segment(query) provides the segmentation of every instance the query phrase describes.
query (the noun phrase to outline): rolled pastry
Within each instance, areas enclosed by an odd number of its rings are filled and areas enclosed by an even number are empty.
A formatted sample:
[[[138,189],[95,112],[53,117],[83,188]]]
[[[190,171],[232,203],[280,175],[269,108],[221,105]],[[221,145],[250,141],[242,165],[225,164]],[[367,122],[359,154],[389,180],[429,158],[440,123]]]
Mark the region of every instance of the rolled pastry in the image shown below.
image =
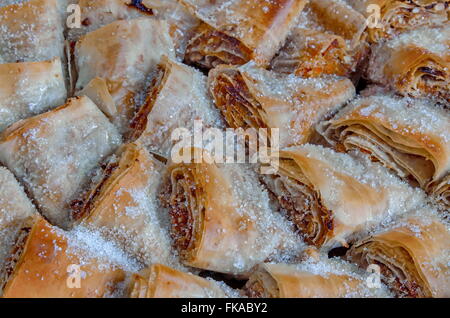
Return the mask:
[[[13,124],[0,135],[0,161],[12,171],[19,180],[23,182],[40,210],[50,221],[60,226],[67,227],[69,223],[69,217],[70,204],[84,185],[89,181],[91,170],[117,147],[121,139],[116,129],[92,102],[86,97],[72,98],[66,104],[51,111]]]
[[[161,178],[160,171],[162,167],[139,143],[133,143],[122,146],[103,166],[99,177],[85,197],[72,211],[72,219],[86,227],[100,232],[105,238],[114,242],[143,265],[148,266],[153,263],[161,263],[171,265],[175,265],[175,258],[171,252],[171,244],[169,234],[166,230],[164,220],[159,212],[157,197],[157,191]]]
[[[387,297],[388,294],[384,287],[378,288],[370,288],[367,283],[364,273],[348,263],[337,259],[322,260],[314,261],[309,260],[303,263],[297,264],[261,264],[252,275],[244,288],[245,292],[249,297],[256,298],[346,298]]]
[[[166,20],[169,24],[170,34],[177,50],[177,56],[182,60],[187,43],[192,34],[192,30],[200,21],[190,13],[183,5],[179,4],[177,0],[144,0],[140,1],[124,0],[80,0],[78,4],[81,12],[81,27],[71,29],[69,35],[70,40],[77,40],[80,36],[113,22],[120,20],[128,20],[140,17],[153,17]]]
[[[421,204],[424,199],[424,194],[419,190],[412,189],[408,185],[386,171],[382,166],[371,163],[363,157],[357,158],[315,145],[305,145],[281,150],[279,158],[279,169],[276,175],[265,175],[263,179],[271,192],[278,200],[283,211],[286,215],[296,226],[306,242],[311,245],[322,247],[326,250],[341,245],[345,246],[380,223],[407,211]]]
[[[389,38],[394,37],[400,33],[423,26],[427,26],[439,24],[447,21],[448,3],[446,0],[416,0],[412,1],[408,0],[348,0],[347,3],[367,18],[370,24],[367,30],[368,38],[370,42],[379,42],[385,38]]]
[[[186,50],[185,61],[205,69],[210,69],[220,64],[241,65],[253,59],[259,66],[267,66],[277,51],[283,44],[290,30],[294,26],[295,22],[306,2],[302,0],[276,0],[267,2],[263,4],[244,0],[222,0],[213,2],[206,0],[197,1],[189,0],[180,0],[203,22],[195,31],[195,35],[190,41]]]
[[[7,259],[12,248],[20,233],[20,231],[30,220],[37,212],[35,208],[25,193],[23,188],[17,181],[10,171],[3,167],[0,167],[0,269],[4,268]]]
[[[117,21],[85,35],[77,42],[74,51],[76,70],[78,77],[76,84],[76,90],[86,94],[91,97],[93,93],[100,90],[99,95],[91,98],[106,102],[100,102],[100,107],[105,103],[112,103],[116,111],[112,118],[115,124],[120,128],[121,132],[127,131],[129,123],[135,112],[138,94],[144,87],[146,78],[159,62],[163,54],[174,58],[173,44],[168,32],[168,26],[166,22],[150,18],[140,18],[138,19]]]
[[[224,128],[220,113],[214,106],[208,94],[206,81],[206,77],[198,71],[190,67],[172,60],[164,56],[158,66],[143,105],[137,113],[131,124],[133,139],[137,139],[150,150],[167,158],[174,143],[172,136],[176,128],[184,128],[192,132],[194,125],[194,120],[201,120],[204,127]]]
[[[65,232],[52,226],[41,217],[35,217],[34,221],[22,229],[20,237],[17,241],[6,266],[0,276],[0,288],[3,292],[3,298],[85,298],[110,297],[119,292],[119,284],[125,280],[125,272],[117,265],[103,258],[96,258],[91,250],[85,250],[85,246],[80,247],[80,242]],[[97,240],[94,244],[101,244]]]
[[[450,173],[450,141],[447,134],[450,129],[450,116],[447,111],[426,100],[398,97],[390,95],[374,95],[356,99],[329,121],[322,123],[320,128],[327,140],[338,148],[344,150],[359,149],[371,156],[374,161],[378,161],[401,177],[425,189],[432,188],[430,183],[437,183]]]
[[[164,203],[168,208],[171,219],[171,233],[174,247],[178,250],[181,259],[184,265],[214,271],[245,276],[253,266],[268,259],[291,253],[297,253],[301,245],[291,227],[279,214],[272,212],[269,203],[268,195],[258,182],[257,175],[244,164],[209,164],[203,161],[199,163],[170,163],[161,196]],[[193,151],[198,149],[187,149]]]
[[[393,228],[389,230],[373,235],[355,244],[348,253],[348,258],[363,267],[373,264],[380,266],[382,279],[398,297],[450,297],[450,270],[448,262],[450,255],[450,233],[448,227],[442,223],[439,219],[420,216],[408,218]]]
[[[51,60],[56,57],[64,58],[64,38],[63,33],[64,29],[59,10],[57,0],[33,0],[22,3],[0,7],[0,48],[0,63],[30,62],[35,61]]]
[[[448,175],[441,180],[437,182],[432,182],[428,187],[429,192],[436,197],[438,202],[441,203],[444,208],[444,211],[446,211],[444,215],[445,217],[450,218],[450,211],[449,213],[450,207],[450,174],[446,174]]]
[[[215,281],[206,279],[189,273],[182,272],[160,264],[156,264],[138,274],[134,274],[131,280],[130,287],[130,297],[133,298],[224,298],[227,296],[221,285]]]
[[[280,147],[302,144],[311,140],[315,133],[314,125],[331,113],[336,112],[338,108],[353,97],[355,93],[355,88],[349,79],[330,76],[321,78],[307,79],[290,75],[281,75],[258,68],[251,63],[238,68],[231,66],[220,66],[211,71],[209,75],[209,86],[216,105],[222,113],[228,125],[233,128],[278,128],[280,135]]]
[[[10,125],[22,119],[36,115],[60,105],[64,103],[67,96],[61,62],[59,57],[49,61],[39,62],[0,64],[0,132]]]
[[[414,97],[428,96],[437,98],[449,106],[450,103],[450,22],[437,27],[426,27],[410,31],[402,34],[396,38],[378,45],[374,50],[369,62],[369,66],[367,72],[367,77],[375,83],[386,86],[394,90],[403,95],[410,95]]]
[[[331,0],[316,0],[308,3],[301,15],[298,23],[291,32],[284,47],[279,51],[271,64],[271,68],[275,71],[285,73],[292,73],[305,77],[318,77],[324,74],[333,74],[343,76],[348,76],[355,72],[357,66],[365,56],[366,50],[365,36],[366,20],[364,16],[341,1]]]

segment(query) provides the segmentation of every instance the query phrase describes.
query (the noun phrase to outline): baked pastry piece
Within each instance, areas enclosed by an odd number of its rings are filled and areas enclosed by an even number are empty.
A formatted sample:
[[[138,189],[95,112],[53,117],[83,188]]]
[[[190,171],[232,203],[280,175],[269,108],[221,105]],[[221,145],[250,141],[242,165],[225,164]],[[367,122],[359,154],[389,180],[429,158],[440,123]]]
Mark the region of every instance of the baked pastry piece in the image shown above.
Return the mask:
[[[211,279],[206,279],[190,273],[182,272],[160,264],[156,264],[132,276],[129,288],[129,296],[132,298],[226,298],[230,289],[219,283]]]
[[[33,221],[21,230],[21,234],[11,254],[7,265],[0,274],[0,287],[3,291],[3,297],[8,298],[88,298],[113,296],[119,289],[119,284],[125,280],[125,273],[118,265],[107,259],[95,257],[92,248],[88,249],[74,236],[52,226],[41,217],[36,216]],[[101,244],[93,241],[93,244]]]
[[[339,259],[325,259],[323,258],[316,260],[308,260],[299,264],[276,264],[272,263],[260,265],[251,276],[244,289],[246,294],[250,297],[265,298],[347,298],[386,297],[389,295],[384,285],[379,288],[370,288],[367,283],[367,274],[350,264]]]
[[[67,95],[61,61],[58,57],[50,61],[38,62],[0,64],[0,132],[10,125],[22,119],[41,113],[64,103]]]
[[[201,126],[223,128],[224,124],[221,118],[220,113],[214,106],[208,94],[207,88],[206,77],[198,71],[190,67],[172,60],[164,55],[159,64],[147,93],[146,99],[131,123],[132,133],[132,139],[136,139],[153,152],[157,153],[165,157],[169,157],[170,151],[175,141],[171,139],[175,129],[180,128],[186,129],[193,133],[195,119],[203,122]]]
[[[373,164],[363,157],[357,158],[315,145],[297,146],[280,150],[278,173],[274,175],[266,175],[262,177],[271,193],[278,199],[283,212],[296,226],[306,242],[311,245],[322,247],[326,250],[341,245],[345,246],[377,225],[397,215],[408,211],[421,204],[424,199],[424,194],[419,190],[412,189],[408,185],[386,171],[382,166]]]
[[[89,180],[91,170],[117,147],[121,140],[116,129],[93,103],[87,97],[72,98],[66,104],[51,111],[13,124],[0,135],[0,161],[12,171],[19,180],[23,182],[40,210],[51,222],[60,226],[67,227],[70,203],[81,189]]]
[[[161,166],[138,142],[121,146],[115,155],[108,159],[102,167],[101,172],[84,198],[74,208],[72,212],[72,219],[90,229],[98,231],[107,239],[114,242],[140,263],[147,266],[153,263],[161,263],[171,265],[176,264],[176,260],[171,251],[171,244],[169,234],[166,230],[167,221],[163,219],[158,207],[157,192],[161,177],[160,173]]]
[[[9,5],[4,7],[0,7],[0,63],[11,63],[50,60],[56,57],[64,58],[64,40],[63,33],[64,29],[57,2],[59,0],[33,0],[22,3]]]
[[[221,0],[212,2],[207,0],[181,0],[202,22],[195,31],[195,35],[190,41],[186,50],[185,61],[190,64],[194,64],[203,69],[210,69],[220,64],[241,65],[251,60],[262,66],[267,65],[284,42],[306,2],[302,0],[281,0],[267,1],[263,4],[244,0]]]
[[[363,59],[367,53],[366,34],[366,18],[343,2],[339,0],[317,0],[308,2],[300,17],[298,24],[294,27],[289,36],[284,47],[279,51],[270,66],[275,72],[292,73],[305,77],[316,77],[326,74],[334,74],[342,76],[349,76],[356,72],[356,68]]]
[[[85,94],[93,99],[113,120],[123,133],[127,130],[131,119],[136,109],[137,93],[144,88],[145,80],[152,70],[159,62],[162,55],[174,56],[173,44],[168,32],[169,32],[167,22],[149,18],[140,18],[138,19],[117,21],[85,35],[75,44],[74,55],[77,75],[76,88],[78,95]]]
[[[363,267],[373,264],[380,266],[383,281],[387,284],[398,297],[450,297],[450,270],[448,262],[450,254],[450,233],[448,227],[436,217],[423,215],[418,215],[407,218],[392,228],[373,235],[355,244],[348,253],[348,258]]]
[[[228,125],[233,128],[278,128],[280,135],[280,147],[302,144],[311,140],[315,134],[314,125],[334,112],[342,105],[353,97],[355,93],[355,88],[349,79],[331,76],[320,78],[307,79],[290,75],[283,75],[257,68],[252,62],[240,67],[226,66],[222,65],[212,70],[209,75],[209,86],[216,105],[222,113]]]
[[[75,40],[80,36],[113,22],[120,20],[127,20],[142,17],[153,17],[166,20],[169,25],[170,33],[175,45],[177,52],[177,56],[182,60],[188,39],[192,36],[192,29],[199,23],[198,19],[188,12],[187,8],[182,5],[176,0],[145,0],[141,1],[123,0],[80,0],[78,4],[81,11],[81,28],[75,28],[70,30],[69,37],[71,40]]]
[[[30,221],[31,218],[37,213],[33,205],[26,195],[23,188],[17,181],[10,171],[3,167],[0,167],[0,270],[5,267],[5,263],[9,256],[9,254],[20,232],[21,228]]]
[[[367,30],[369,42],[378,42],[386,38],[394,37],[400,33],[423,26],[427,26],[442,23],[448,20],[447,14],[448,12],[448,2],[445,0],[416,0],[412,1],[408,0],[347,0],[347,3],[367,18],[371,25]]]
[[[245,276],[253,266],[268,259],[292,253],[296,255],[302,246],[299,241],[296,234],[292,232],[291,225],[283,219],[281,215],[272,212],[267,194],[258,182],[257,175],[244,164],[208,164],[206,159],[200,163],[169,163],[165,182],[161,196],[164,203],[168,208],[171,219],[171,231],[174,247],[179,251],[180,257],[184,265],[214,271]],[[194,149],[188,148],[183,151],[202,151],[202,149]],[[210,155],[204,150],[204,158]]]
[[[367,74],[368,79],[375,83],[388,87],[403,95],[410,95],[414,97],[427,96],[434,97],[440,100],[448,106],[450,101],[450,22],[439,26],[419,28],[402,34],[396,38],[380,44],[374,49],[370,59]]]
[[[405,98],[389,95],[374,95],[367,97],[361,97],[353,101],[334,117],[330,121],[322,123],[319,129],[330,143],[338,149],[343,150],[359,149],[370,154],[374,161],[378,161],[401,177],[408,180],[413,184],[431,191],[439,184],[441,180],[447,178],[450,171],[450,141],[448,137],[448,131],[450,131],[450,116],[448,112],[428,100]]]

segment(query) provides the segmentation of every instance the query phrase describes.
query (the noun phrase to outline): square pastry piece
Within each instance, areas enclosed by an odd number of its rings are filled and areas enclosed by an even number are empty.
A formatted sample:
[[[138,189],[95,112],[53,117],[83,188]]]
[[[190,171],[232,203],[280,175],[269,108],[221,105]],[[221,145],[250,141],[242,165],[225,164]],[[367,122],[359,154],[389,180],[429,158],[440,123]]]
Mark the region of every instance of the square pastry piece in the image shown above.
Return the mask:
[[[374,83],[387,87],[402,95],[407,95],[415,97],[431,97],[436,99],[450,107],[450,22],[439,26],[429,27],[423,27],[406,32],[391,40],[381,43],[373,48],[373,53],[370,58],[367,73],[367,78]]]
[[[143,89],[147,78],[159,62],[163,54],[175,58],[173,42],[170,37],[168,24],[164,21],[151,18],[137,18],[139,19],[117,21],[85,35],[76,43],[73,54],[77,74],[72,73],[72,82],[77,77],[75,87],[78,95],[87,95],[112,118],[114,123],[124,132],[128,130],[129,122],[134,114],[137,102],[138,93]]]
[[[73,198],[84,184],[88,182],[90,172],[103,158],[111,153],[120,144],[120,136],[115,128],[91,100],[85,97],[71,99],[64,105],[44,114],[18,122],[7,129],[0,135],[0,161],[12,171],[26,186],[41,211],[51,222],[64,227],[68,226],[68,209]]]
[[[361,14],[340,0],[315,0],[308,3],[302,13],[297,24],[290,33],[285,45],[277,54],[271,64],[272,69],[278,72],[293,73],[306,77],[317,77],[323,74],[334,74],[344,76],[357,75],[358,65],[364,59],[367,50],[366,39],[366,18]]]
[[[203,22],[195,29],[193,37],[188,44],[185,56],[185,61],[204,69],[210,69],[220,64],[241,65],[251,60],[262,66],[267,66],[278,50],[283,44],[288,34],[307,1],[303,0],[274,0],[261,3],[257,1],[239,0],[220,0],[216,1],[202,0],[179,0],[196,16]]]
[[[63,34],[64,28],[61,17],[58,0],[32,0],[23,3],[13,4],[0,8],[0,63],[8,63],[49,60],[57,57],[64,58],[64,38]]]
[[[65,102],[67,95],[61,62],[60,58],[56,58],[50,61],[0,64],[0,132],[4,130],[8,126],[18,121],[38,114],[60,105]]]

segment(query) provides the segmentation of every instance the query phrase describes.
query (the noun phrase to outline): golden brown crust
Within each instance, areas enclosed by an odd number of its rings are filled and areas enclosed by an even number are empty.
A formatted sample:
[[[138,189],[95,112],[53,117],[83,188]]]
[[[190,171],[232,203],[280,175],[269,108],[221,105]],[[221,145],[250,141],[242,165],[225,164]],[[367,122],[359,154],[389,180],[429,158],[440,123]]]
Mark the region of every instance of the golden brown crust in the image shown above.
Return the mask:
[[[84,226],[100,231],[108,239],[115,242],[142,264],[147,265],[156,262],[161,262],[167,264],[173,264],[176,260],[172,256],[168,234],[160,222],[156,196],[161,177],[159,171],[161,167],[151,155],[138,143],[131,143],[121,147],[118,152],[119,159],[113,160],[104,166],[101,180],[95,184],[79,205],[79,208],[73,211],[72,217]]]
[[[318,0],[309,2],[301,16],[297,25],[291,32],[284,47],[280,50],[271,64],[272,69],[278,72],[291,73],[305,77],[318,77],[325,74],[333,74],[341,76],[352,76],[357,78],[361,75],[356,72],[367,53],[367,46],[365,38],[366,19],[361,14],[342,2],[331,0]]]
[[[400,297],[449,297],[449,282],[448,263],[450,234],[447,228],[437,219],[428,220],[428,219],[409,218],[403,223],[391,230],[374,235],[355,244],[350,251],[348,257],[362,266],[374,263],[381,266],[382,278],[387,281],[388,286]]]
[[[352,66],[345,61],[347,53],[344,39],[339,36],[309,29],[305,29],[297,28],[295,34],[291,36],[286,45],[271,63],[271,69],[278,72],[287,73],[293,73],[298,76],[307,77],[318,77],[324,74],[333,74],[341,76],[349,76]]]
[[[297,226],[307,242],[318,247],[331,248],[341,244],[345,246],[367,230],[383,221],[387,216],[403,213],[417,206],[424,196],[409,188],[406,184],[392,178],[383,168],[363,161],[359,161],[345,154],[340,154],[318,146],[308,145],[289,148],[280,151],[280,159],[279,170],[276,176],[263,178],[269,189],[278,199],[290,218]],[[372,183],[367,183],[364,178],[371,178]],[[397,201],[401,202],[399,206]]]
[[[155,264],[150,267],[143,275],[135,274],[132,279],[131,286],[131,297],[134,298],[222,298],[227,297],[225,293],[216,282],[202,278],[198,276],[188,273],[179,271],[169,267],[159,264]]]
[[[95,88],[91,81],[96,78],[104,79],[109,94],[114,103],[117,113],[113,121],[123,132],[127,132],[131,120],[136,110],[136,98],[144,83],[146,78],[158,63],[163,55],[174,57],[174,50],[167,23],[159,20],[146,18],[116,21],[81,37],[76,44],[74,54],[76,67],[78,75],[76,86],[77,91],[90,87],[91,91]],[[101,96],[108,96],[102,88]]]
[[[450,24],[446,23],[439,26],[433,27],[416,29],[403,34],[398,37],[377,46],[373,51],[367,71],[367,77],[374,82],[388,87],[403,95],[418,97],[426,97],[428,96],[436,98],[447,104],[450,102],[450,72],[448,71],[450,67],[450,56],[448,48],[450,43],[448,39],[450,34]]]
[[[357,278],[344,274],[326,273],[318,274],[299,268],[294,265],[278,264],[263,264],[250,278],[250,280],[245,289],[252,296],[280,298],[335,298],[350,297],[361,292],[364,282],[361,278]]]
[[[251,60],[262,66],[267,65],[283,43],[288,33],[307,1],[280,0],[270,1],[261,6],[249,1],[236,1],[224,11],[220,8],[221,3],[212,4],[205,1],[195,2],[191,0],[181,0],[199,19],[205,22],[195,31],[195,35],[188,45],[185,58],[188,63],[192,63],[207,69],[213,68],[219,64],[241,65]]]
[[[367,31],[369,41],[373,43],[380,42],[384,39],[394,37],[400,33],[423,26],[435,25],[447,21],[448,4],[448,0],[416,0],[412,1],[404,0],[349,0],[348,3],[356,10],[368,18],[372,16],[371,21],[375,22],[373,18],[375,12],[373,8],[378,8],[380,15],[378,19],[378,25],[368,28]]]
[[[116,285],[124,279],[124,272],[118,269],[99,269],[99,264],[94,260],[82,265],[80,258],[68,250],[66,238],[43,219],[38,216],[27,237],[18,261],[3,291],[3,298],[41,298],[68,297],[72,298],[87,297],[103,297],[113,292]],[[74,264],[80,266],[85,275],[82,275],[80,288],[70,288],[68,282],[70,278],[69,266]]]
[[[278,253],[287,253],[299,243],[290,228],[279,215],[273,214],[269,207],[267,194],[262,191],[254,174],[242,165],[232,164],[183,163],[179,164],[171,163],[168,168],[166,182],[162,195],[163,202],[169,209],[171,217],[171,230],[174,246],[179,252],[182,261],[185,265],[219,272],[245,276],[253,266]]]
[[[209,75],[209,86],[216,105],[221,111],[228,125],[233,128],[276,128],[280,129],[280,148],[306,143],[314,136],[315,132],[314,126],[322,119],[331,113],[335,112],[340,106],[354,96],[355,90],[350,80],[342,78],[328,77],[317,79],[305,79],[298,77],[279,75],[249,65],[238,68],[230,66],[220,66],[211,71]]]
[[[157,153],[164,157],[169,157],[171,149],[176,142],[172,139],[173,132],[178,128],[192,130],[195,120],[201,121],[205,127],[223,127],[220,114],[213,105],[208,95],[205,76],[196,70],[186,65],[176,62],[168,57],[163,56],[156,70],[148,91],[145,102],[134,117],[131,123],[131,140],[137,140],[152,152]]]
[[[370,154],[374,160],[379,162],[396,172],[400,176],[425,189],[429,188],[429,182],[436,182],[448,174],[450,167],[450,144],[444,131],[450,130],[449,117],[446,111],[427,101],[379,95],[357,99],[349,105],[328,122],[323,125],[326,129],[322,133],[328,140],[338,148],[348,150],[356,148]],[[427,121],[425,125],[424,117]]]

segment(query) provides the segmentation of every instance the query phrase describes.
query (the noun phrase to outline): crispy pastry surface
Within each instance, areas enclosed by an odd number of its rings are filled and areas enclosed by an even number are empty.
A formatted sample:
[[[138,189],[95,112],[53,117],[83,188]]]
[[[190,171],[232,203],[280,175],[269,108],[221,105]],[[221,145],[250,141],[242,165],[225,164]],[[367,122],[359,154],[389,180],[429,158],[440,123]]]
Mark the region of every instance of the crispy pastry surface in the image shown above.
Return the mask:
[[[53,223],[65,227],[69,226],[69,211],[71,202],[89,181],[91,172],[101,160],[114,151],[121,141],[120,137],[116,129],[96,106],[86,97],[69,99],[68,103],[49,112],[17,122],[4,131],[0,136],[0,161],[12,171],[19,180],[23,182],[42,213]]]

